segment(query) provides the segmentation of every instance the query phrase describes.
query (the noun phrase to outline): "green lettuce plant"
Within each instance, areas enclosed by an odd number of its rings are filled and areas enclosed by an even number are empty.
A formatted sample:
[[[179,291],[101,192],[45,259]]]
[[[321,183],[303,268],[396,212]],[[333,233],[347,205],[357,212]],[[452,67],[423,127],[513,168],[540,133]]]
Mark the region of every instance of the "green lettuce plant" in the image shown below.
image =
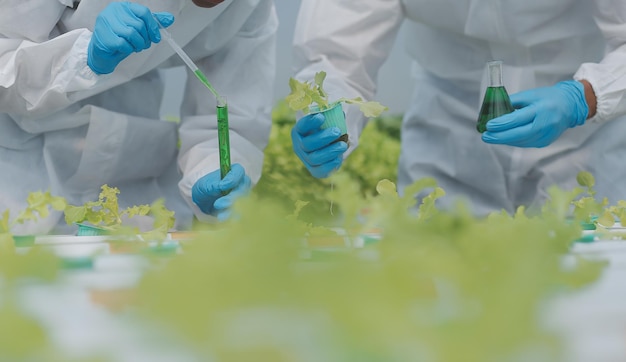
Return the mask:
[[[170,228],[175,224],[174,212],[166,209],[163,200],[157,200],[151,205],[138,205],[122,209],[119,207],[118,200],[119,189],[115,187],[110,187],[106,184],[101,187],[101,191],[97,201],[91,201],[79,206],[69,205],[65,208],[65,221],[69,224],[78,224],[87,222],[108,232],[119,234],[136,234],[139,232],[132,228],[124,227],[123,222],[125,217],[145,216],[149,214],[154,217],[153,229],[142,235],[148,238],[162,240]]]
[[[281,204],[288,211],[299,200],[309,204],[301,210],[299,217],[310,222],[330,221],[336,219],[330,212],[330,205],[327,194],[331,188],[331,181],[327,179],[317,179],[311,176],[293,151],[290,133],[296,121],[295,112],[284,102],[279,102],[272,113],[273,123],[268,145],[265,150],[265,155],[261,179],[252,192],[263,199],[270,199]],[[364,197],[375,195],[377,182],[382,179],[396,180],[398,159],[400,151],[400,142],[396,132],[402,119],[398,116],[387,116],[372,119],[362,132],[359,145],[344,162],[337,174],[345,174],[355,182],[355,186]]]
[[[49,191],[44,192],[39,191],[30,193],[27,197],[27,207],[17,214],[16,218],[11,218],[11,211],[8,209],[4,210],[0,218],[0,244],[4,244],[13,245],[12,229],[18,224],[23,224],[28,221],[35,222],[40,219],[47,218],[50,212],[50,208],[59,211],[63,211],[67,204],[65,199],[61,197],[51,195]]]
[[[351,98],[340,98],[333,102],[329,102],[329,96],[323,88],[323,83],[326,77],[326,72],[320,71],[315,74],[313,83],[307,81],[301,82],[293,78],[289,78],[290,93],[285,99],[292,110],[297,111],[301,111],[305,114],[309,114],[309,107],[315,103],[321,112],[330,108],[339,103],[355,104],[366,117],[377,117],[388,108],[382,105],[378,102],[370,101],[364,101],[361,97]]]
[[[377,184],[377,195],[365,196],[355,190],[353,178],[338,174],[333,177],[336,192],[324,194],[343,209],[342,218],[336,221],[350,239],[358,239],[367,225],[375,225],[381,230],[380,241],[364,248],[318,249],[307,247],[308,230],[296,215],[305,209],[303,203],[297,204],[295,212],[270,199],[261,201],[254,195],[235,204],[236,217],[209,235],[202,235],[185,246],[188,251],[161,268],[149,272],[139,287],[139,305],[143,314],[155,318],[183,336],[198,353],[218,360],[283,359],[402,361],[420,359],[446,362],[520,360],[526,351],[541,351],[543,360],[559,360],[560,339],[543,328],[540,318],[543,304],[553,296],[570,292],[595,281],[606,264],[581,260],[565,269],[562,260],[573,240],[579,237],[581,229],[567,218],[576,195],[568,191],[550,191],[551,197],[539,214],[529,216],[523,206],[513,215],[501,212],[482,218],[475,218],[462,203],[452,212],[438,210],[434,201],[444,193],[432,179],[421,180],[407,189],[409,196],[399,197],[394,182],[383,180]],[[430,195],[417,205],[411,193],[430,189]],[[366,215],[357,215],[364,207],[372,210]]]

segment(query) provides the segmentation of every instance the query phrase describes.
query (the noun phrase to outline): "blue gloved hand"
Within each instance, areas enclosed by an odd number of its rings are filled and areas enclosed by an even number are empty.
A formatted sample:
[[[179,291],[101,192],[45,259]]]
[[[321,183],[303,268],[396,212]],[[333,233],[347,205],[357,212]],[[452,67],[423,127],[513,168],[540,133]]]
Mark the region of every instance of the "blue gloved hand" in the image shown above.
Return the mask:
[[[489,121],[486,126],[487,130],[482,136],[483,142],[495,144],[503,144],[521,147],[543,147],[547,146],[557,139],[566,129],[584,124],[589,111],[585,98],[583,84],[577,81],[564,81],[553,86],[534,89],[514,94],[510,98],[515,111]]]
[[[341,130],[336,127],[332,127],[322,130],[321,127],[325,120],[324,114],[319,113],[305,116],[297,121],[291,133],[293,148],[296,154],[304,164],[310,173],[317,178],[323,178],[327,177],[341,166],[343,159],[343,154],[348,148],[347,143],[342,141],[335,142],[342,134]]]
[[[221,180],[220,170],[214,171],[200,178],[192,187],[192,201],[199,207],[202,212],[215,216],[221,221],[226,220],[230,215],[229,209],[237,198],[248,193],[251,188],[251,180],[246,174],[244,168],[239,164],[232,164],[230,172]],[[230,191],[227,195],[223,195],[223,193]]]
[[[170,26],[174,20],[173,15],[167,12],[153,13],[145,6],[128,2],[112,2],[97,16],[91,40],[88,48],[87,61],[88,66],[97,74],[107,74],[112,72],[119,63],[133,52],[139,52],[150,47],[151,43],[157,43],[161,40],[159,25],[154,17],[165,27]]]

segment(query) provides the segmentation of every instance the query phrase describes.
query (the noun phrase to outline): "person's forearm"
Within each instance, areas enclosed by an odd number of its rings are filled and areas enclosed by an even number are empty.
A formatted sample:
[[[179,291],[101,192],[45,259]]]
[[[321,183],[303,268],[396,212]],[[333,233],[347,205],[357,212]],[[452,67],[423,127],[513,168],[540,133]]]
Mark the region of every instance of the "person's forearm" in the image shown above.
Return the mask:
[[[594,91],[593,88],[590,83],[586,80],[581,80],[580,82],[582,83],[584,87],[585,99],[589,109],[587,119],[589,119],[596,115],[597,102],[597,99]]]

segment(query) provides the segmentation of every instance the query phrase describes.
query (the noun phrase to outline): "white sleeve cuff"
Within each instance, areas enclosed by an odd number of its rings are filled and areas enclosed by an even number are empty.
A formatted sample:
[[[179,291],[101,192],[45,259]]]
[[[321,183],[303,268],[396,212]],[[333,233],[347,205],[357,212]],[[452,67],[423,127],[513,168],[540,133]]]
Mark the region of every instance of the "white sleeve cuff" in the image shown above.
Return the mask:
[[[623,65],[585,63],[579,69],[574,76],[576,81],[586,80],[590,83],[594,91],[597,100],[596,113],[588,122],[605,122],[626,114],[626,100],[624,96],[626,89],[626,76]]]

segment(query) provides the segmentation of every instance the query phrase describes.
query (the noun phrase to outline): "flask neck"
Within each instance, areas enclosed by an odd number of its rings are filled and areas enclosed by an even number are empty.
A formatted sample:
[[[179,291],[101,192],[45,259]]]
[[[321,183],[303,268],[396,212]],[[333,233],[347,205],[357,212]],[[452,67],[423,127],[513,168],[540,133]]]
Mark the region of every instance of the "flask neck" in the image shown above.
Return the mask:
[[[501,87],[503,86],[502,75],[502,63],[503,62],[499,61],[488,62],[489,74],[489,86],[492,87]]]

